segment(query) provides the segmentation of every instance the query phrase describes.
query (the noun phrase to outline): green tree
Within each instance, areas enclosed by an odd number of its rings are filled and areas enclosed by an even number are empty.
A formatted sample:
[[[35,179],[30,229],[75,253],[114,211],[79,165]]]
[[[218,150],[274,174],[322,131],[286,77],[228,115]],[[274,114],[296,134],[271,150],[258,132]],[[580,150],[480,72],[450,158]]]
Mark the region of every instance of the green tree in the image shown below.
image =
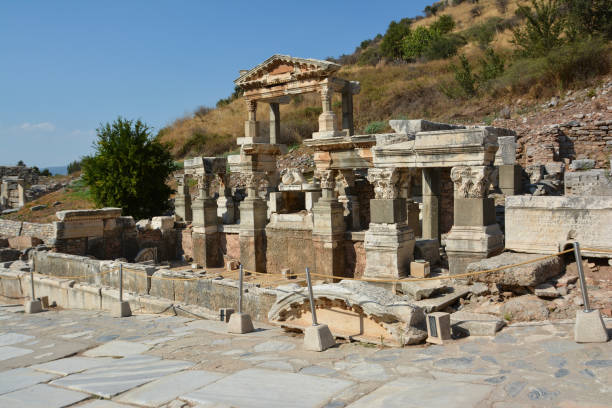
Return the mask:
[[[568,37],[573,40],[579,37],[587,37],[602,36],[608,39],[612,39],[612,1],[608,0],[563,0],[563,7],[567,12],[567,27],[565,31]]]
[[[125,215],[130,215],[136,218],[146,218],[161,214],[169,208],[168,199],[173,190],[166,184],[166,180],[175,168],[168,146],[157,141],[153,138],[149,127],[139,120],[135,122],[119,117],[115,122],[102,125],[97,129],[97,141],[93,144],[96,151],[94,156],[82,159],[83,180],[90,187],[93,198],[97,206],[108,206],[121,207]]]
[[[431,24],[430,29],[437,31],[441,34],[446,34],[452,31],[455,27],[455,23],[452,16],[444,14],[440,16],[435,22]]]
[[[461,88],[463,92],[466,96],[471,97],[476,94],[476,85],[477,77],[472,73],[472,69],[470,63],[465,55],[459,55],[460,62],[460,66],[453,65],[452,63],[451,68],[454,73],[455,79],[458,84]]]
[[[411,19],[405,18],[398,22],[394,21],[391,22],[381,42],[380,49],[382,55],[387,58],[394,60],[400,59],[402,56],[402,42],[403,38],[410,34],[411,30],[410,28],[411,24]]]
[[[67,169],[67,174],[71,174],[81,170],[81,161],[77,160],[74,161],[68,164]]]
[[[409,35],[405,36],[402,42],[402,55],[405,60],[414,60],[422,56],[425,51],[434,39],[440,36],[437,32],[425,27],[417,27],[416,29],[409,33]]]
[[[480,75],[478,77],[478,81],[484,82],[496,78],[504,72],[505,64],[504,59],[491,48],[488,48],[485,52],[485,56],[481,58],[480,62],[482,70]]]
[[[518,54],[523,56],[532,57],[537,57],[546,55],[549,51],[563,44],[563,40],[561,37],[564,27],[565,21],[560,9],[558,0],[531,0],[531,6],[519,5],[517,11],[517,15],[525,18],[526,22],[524,26],[513,30],[513,36],[512,43],[518,47]]]

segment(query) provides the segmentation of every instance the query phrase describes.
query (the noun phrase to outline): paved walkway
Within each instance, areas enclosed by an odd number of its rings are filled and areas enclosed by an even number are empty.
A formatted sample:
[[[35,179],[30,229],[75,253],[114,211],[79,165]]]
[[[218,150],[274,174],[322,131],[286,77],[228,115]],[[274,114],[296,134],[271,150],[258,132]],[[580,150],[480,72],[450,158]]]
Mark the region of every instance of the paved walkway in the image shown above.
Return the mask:
[[[74,406],[91,408],[148,407],[325,407],[329,408],[460,407],[612,407],[612,343],[578,345],[571,340],[572,324],[539,324],[508,327],[494,338],[468,338],[442,346],[421,346],[402,349],[371,347],[355,343],[343,344],[321,353],[303,351],[302,337],[268,327],[248,335],[228,335],[222,322],[153,315],[141,315],[120,319],[89,311],[50,311],[35,315],[25,315],[21,306],[0,306],[0,407],[47,408]]]

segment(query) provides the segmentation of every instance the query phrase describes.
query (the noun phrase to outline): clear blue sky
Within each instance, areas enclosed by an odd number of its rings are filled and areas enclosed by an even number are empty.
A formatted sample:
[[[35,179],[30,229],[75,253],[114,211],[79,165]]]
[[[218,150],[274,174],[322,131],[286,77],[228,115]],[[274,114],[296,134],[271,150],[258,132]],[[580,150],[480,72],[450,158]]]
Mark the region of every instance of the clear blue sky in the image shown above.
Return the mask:
[[[0,5],[0,165],[13,165],[19,160],[41,167],[63,165],[91,152],[96,129],[101,122],[112,121],[119,115],[129,118],[140,118],[157,130],[201,105],[214,106],[217,100],[230,94],[239,70],[251,68],[275,53],[304,57],[323,58],[352,52],[360,42],[385,31],[390,21],[417,15],[432,1],[333,1],[198,1],[117,0],[113,1],[53,1],[1,0]]]

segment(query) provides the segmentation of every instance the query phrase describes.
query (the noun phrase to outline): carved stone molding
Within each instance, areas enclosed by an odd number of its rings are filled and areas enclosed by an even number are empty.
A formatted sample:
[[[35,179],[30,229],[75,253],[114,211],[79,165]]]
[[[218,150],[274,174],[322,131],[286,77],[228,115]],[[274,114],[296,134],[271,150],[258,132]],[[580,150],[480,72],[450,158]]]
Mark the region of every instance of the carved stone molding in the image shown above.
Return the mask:
[[[306,180],[302,173],[302,171],[298,168],[286,168],[281,173],[281,181],[283,185],[301,185],[306,182]]]
[[[200,174],[196,175],[196,176],[198,183],[198,189],[200,193],[200,198],[208,198],[209,196],[211,184],[214,178],[214,176],[210,174],[204,173],[205,174]]]
[[[375,199],[394,199],[399,198],[399,184],[401,172],[397,169],[377,168],[369,168],[367,177],[368,181],[374,185]]]
[[[318,170],[316,174],[316,178],[320,179],[320,185],[322,189],[326,189],[333,190],[335,187],[335,181],[337,170]]]
[[[490,179],[493,168],[490,166],[456,166],[451,169],[451,179],[454,184],[454,192],[455,198],[486,198],[491,180]]]
[[[254,121],[256,120],[256,118],[257,102],[254,100],[246,100],[247,109],[248,113],[248,119]]]

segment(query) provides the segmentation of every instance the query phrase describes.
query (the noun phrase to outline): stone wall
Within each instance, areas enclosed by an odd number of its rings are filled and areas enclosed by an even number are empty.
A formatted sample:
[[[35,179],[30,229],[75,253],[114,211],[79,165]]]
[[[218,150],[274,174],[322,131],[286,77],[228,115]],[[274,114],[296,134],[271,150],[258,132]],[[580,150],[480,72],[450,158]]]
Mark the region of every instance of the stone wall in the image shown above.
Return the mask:
[[[544,196],[510,196],[505,198],[505,245],[507,249],[519,252],[536,253],[554,253],[560,251],[569,243],[573,241],[579,242],[583,248],[589,248],[612,250],[612,197],[566,197]],[[583,249],[583,255],[611,258],[612,254]]]
[[[56,233],[54,225],[50,223],[46,224],[24,222],[0,219],[0,236],[9,237],[24,236],[35,237],[40,239],[48,245],[53,245],[55,241]]]
[[[302,273],[305,267],[310,267],[314,269],[315,265],[313,256],[314,252],[312,237],[312,215],[308,214],[305,211],[301,213],[285,214],[272,214],[272,218],[266,228],[266,270],[270,273],[280,273],[281,269],[288,268],[293,272]]]
[[[595,168],[609,168],[609,156],[612,152],[612,120],[597,121],[590,119],[574,120],[563,124],[551,126],[540,132],[533,134],[524,135],[517,140],[518,144],[517,154],[518,158],[518,163],[525,167],[531,164],[543,164],[548,162],[570,160],[585,158],[593,159],[596,163]]]
[[[33,169],[25,166],[0,166],[0,181],[2,177],[9,176],[17,177],[23,179],[24,179],[26,185],[29,185],[38,183],[39,177],[36,173],[34,173]]]

